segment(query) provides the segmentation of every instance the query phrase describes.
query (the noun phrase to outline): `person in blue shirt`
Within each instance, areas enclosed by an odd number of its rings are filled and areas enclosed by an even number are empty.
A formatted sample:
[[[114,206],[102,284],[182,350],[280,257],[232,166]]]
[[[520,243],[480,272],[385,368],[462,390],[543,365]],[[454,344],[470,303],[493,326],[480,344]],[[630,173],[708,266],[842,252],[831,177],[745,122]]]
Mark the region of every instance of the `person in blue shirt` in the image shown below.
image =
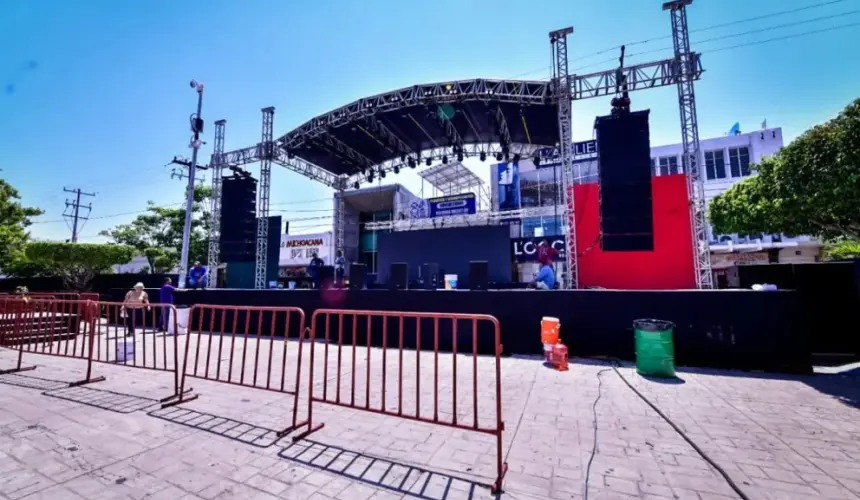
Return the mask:
[[[172,280],[168,276],[165,280],[163,285],[160,290],[160,302],[162,305],[158,319],[158,327],[160,331],[165,332],[168,330],[167,325],[169,318],[170,305],[174,304],[174,296],[175,292],[180,291],[172,285]]]
[[[534,287],[540,290],[553,290],[555,285],[555,276],[554,271],[551,265],[544,263],[543,262],[533,284]]]
[[[337,249],[336,256],[334,261],[335,267],[335,274],[337,286],[342,288],[344,283],[345,269],[345,258],[341,249]]]
[[[189,277],[188,284],[188,288],[195,289],[205,289],[207,284],[207,271],[206,267],[202,266],[198,260],[190,270],[188,276]]]
[[[313,282],[314,288],[319,288],[318,278],[318,274],[319,268],[325,265],[323,260],[319,258],[317,253],[313,253],[312,258],[308,267],[308,271],[311,277]]]

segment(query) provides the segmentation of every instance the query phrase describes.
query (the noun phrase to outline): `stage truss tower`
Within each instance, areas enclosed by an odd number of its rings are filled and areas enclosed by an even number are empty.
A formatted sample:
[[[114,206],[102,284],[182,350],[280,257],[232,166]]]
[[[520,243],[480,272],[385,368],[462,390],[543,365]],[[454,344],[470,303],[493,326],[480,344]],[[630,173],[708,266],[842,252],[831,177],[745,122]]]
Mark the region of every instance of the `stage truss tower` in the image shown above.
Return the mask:
[[[559,139],[558,148],[562,171],[562,180],[561,199],[563,208],[562,217],[562,232],[565,237],[566,245],[565,273],[566,277],[563,282],[567,289],[578,289],[578,269],[575,218],[574,213],[575,207],[572,187],[574,183],[572,167],[573,153],[572,135],[571,131],[572,123],[572,106],[571,83],[568,68],[568,62],[567,37],[574,32],[572,26],[563,29],[554,31],[549,34],[553,55],[553,62],[552,81],[558,105]]]
[[[217,274],[220,261],[220,241],[221,209],[222,179],[222,157],[224,152],[226,120],[215,121],[214,145],[210,165],[212,172],[212,182],[211,187],[212,191],[210,217],[209,247],[207,260],[209,278],[208,283],[210,288],[217,288]]]
[[[263,114],[260,158],[261,162],[258,190],[256,244],[255,289],[266,289],[268,241],[271,170],[274,146],[273,133],[274,107],[267,107],[262,109]]]
[[[700,171],[701,157],[694,87],[695,75],[698,69],[698,63],[690,47],[687,19],[686,6],[691,4],[693,0],[677,0],[664,3],[663,10],[670,10],[671,18],[674,53],[678,74],[677,85],[682,136],[682,166],[687,178],[687,188],[690,210],[693,251],[697,288],[702,289],[713,289],[713,276],[711,266],[703,179]]]

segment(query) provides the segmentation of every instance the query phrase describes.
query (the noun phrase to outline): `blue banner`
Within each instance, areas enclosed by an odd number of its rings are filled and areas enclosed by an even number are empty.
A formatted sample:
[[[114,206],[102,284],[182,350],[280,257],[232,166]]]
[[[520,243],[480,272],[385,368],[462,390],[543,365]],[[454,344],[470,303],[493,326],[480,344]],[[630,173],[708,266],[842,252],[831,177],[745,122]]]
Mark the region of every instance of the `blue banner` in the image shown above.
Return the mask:
[[[466,193],[462,194],[433,198],[427,200],[429,217],[438,217],[458,215],[474,214],[477,212],[476,195],[473,193]]]
[[[498,211],[512,210],[520,209],[520,198],[519,165],[512,162],[497,164],[498,194]]]

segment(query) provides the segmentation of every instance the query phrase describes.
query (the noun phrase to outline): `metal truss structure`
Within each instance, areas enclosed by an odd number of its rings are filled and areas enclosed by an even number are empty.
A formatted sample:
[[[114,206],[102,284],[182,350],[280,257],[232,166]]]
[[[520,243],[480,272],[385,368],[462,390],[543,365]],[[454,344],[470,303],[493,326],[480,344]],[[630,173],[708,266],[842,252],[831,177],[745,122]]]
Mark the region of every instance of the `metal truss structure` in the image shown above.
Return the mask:
[[[677,85],[682,136],[682,165],[687,177],[687,190],[690,207],[691,228],[693,237],[692,241],[697,289],[713,289],[713,277],[711,265],[703,178],[700,171],[701,157],[694,87],[695,76],[699,68],[698,58],[690,50],[689,32],[687,22],[686,6],[693,0],[678,0],[664,4],[664,10],[669,10],[671,15],[673,41],[676,67],[679,73]]]
[[[570,75],[568,71],[567,38],[573,31],[571,27],[550,33],[553,56],[553,76],[551,82],[479,79],[413,86],[361,99],[310,120],[285,135],[272,140],[273,108],[264,109],[263,137],[259,144],[234,151],[220,153],[217,162],[218,168],[236,169],[258,161],[263,163],[259,189],[258,216],[263,220],[268,216],[271,164],[277,164],[336,190],[335,230],[337,247],[342,249],[345,223],[343,191],[384,173],[417,167],[420,161],[434,162],[460,155],[464,157],[529,157],[545,147],[558,147],[563,167],[563,176],[559,197],[565,210],[562,223],[566,237],[568,256],[566,286],[574,289],[578,284],[575,231],[570,222],[574,201],[568,190],[574,183],[572,168],[573,153],[571,142],[572,117],[571,102],[579,100],[614,95],[622,81],[629,92],[675,85],[678,89],[684,148],[683,160],[688,182],[695,247],[697,284],[699,288],[712,288],[712,283],[702,182],[699,171],[700,153],[693,84],[704,73],[699,54],[691,51],[685,9],[693,0],[675,0],[664,4],[664,10],[671,11],[675,54],[673,58],[581,75]],[[415,152],[374,116],[407,107],[446,104],[464,100],[527,105],[558,104],[559,145],[512,143],[499,136],[499,143],[479,143],[463,144],[459,134],[449,137],[449,144]],[[329,134],[330,129],[346,125],[361,119],[396,157],[377,164]],[[485,212],[477,215],[406,221],[367,223],[366,229],[404,229],[459,224],[501,223],[506,220],[529,216],[527,209],[507,212]],[[333,154],[365,167],[362,172],[349,176],[336,174],[295,156],[294,152],[303,144],[316,144]],[[268,226],[267,222],[258,224],[255,286],[264,288]],[[210,235],[210,259],[218,254],[218,243],[215,235]],[[504,115],[500,116],[499,131],[505,131]]]
[[[265,289],[267,285],[266,278],[268,247],[269,212],[270,192],[272,158],[274,149],[273,134],[274,107],[262,108],[263,119],[262,121],[261,148],[262,155],[258,189],[256,245],[255,274],[255,289]]]
[[[574,184],[572,168],[573,153],[572,134],[571,129],[572,125],[571,92],[570,76],[568,70],[568,60],[567,37],[574,32],[572,27],[562,29],[554,31],[549,34],[553,57],[552,81],[558,103],[559,141],[558,150],[562,173],[562,187],[556,191],[561,191],[562,210],[562,232],[565,237],[566,251],[566,258],[563,265],[564,271],[563,284],[568,289],[578,289],[578,265],[575,220],[574,213],[575,207],[572,188]]]
[[[368,222],[364,223],[365,229],[377,231],[391,230],[400,231],[430,229],[438,229],[448,227],[499,225],[511,220],[547,215],[547,207],[534,207],[500,212],[496,211],[486,211],[473,214],[427,218]]]
[[[215,127],[213,151],[210,162],[210,167],[212,171],[212,191],[210,217],[208,260],[209,287],[217,289],[217,274],[220,261],[221,211],[222,179],[222,158],[224,149],[226,121],[222,119],[215,122]]]

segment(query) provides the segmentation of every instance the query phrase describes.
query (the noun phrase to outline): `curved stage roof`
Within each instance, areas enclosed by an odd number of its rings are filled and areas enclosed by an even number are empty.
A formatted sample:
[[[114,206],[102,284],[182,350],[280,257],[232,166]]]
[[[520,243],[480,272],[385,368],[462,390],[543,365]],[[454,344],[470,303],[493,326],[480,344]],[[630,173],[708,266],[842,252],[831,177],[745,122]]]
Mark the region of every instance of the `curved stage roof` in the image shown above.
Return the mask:
[[[361,99],[312,119],[275,141],[289,155],[315,165],[337,176],[353,176],[388,161],[403,162],[420,157],[419,153],[427,150],[442,151],[449,155],[461,149],[466,156],[477,151],[463,146],[494,143],[551,146],[558,142],[557,104],[552,104],[550,82],[476,79],[414,86]]]

